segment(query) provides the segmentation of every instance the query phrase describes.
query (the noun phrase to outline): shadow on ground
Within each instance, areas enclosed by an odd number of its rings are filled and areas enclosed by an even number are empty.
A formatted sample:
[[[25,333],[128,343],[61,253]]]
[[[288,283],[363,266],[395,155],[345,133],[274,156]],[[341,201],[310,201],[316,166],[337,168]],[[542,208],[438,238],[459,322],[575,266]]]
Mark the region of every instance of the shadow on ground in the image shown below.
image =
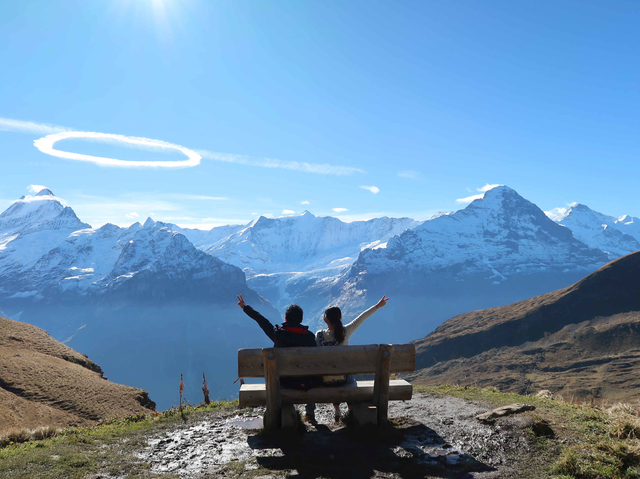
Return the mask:
[[[313,430],[303,433],[293,433],[271,436],[260,434],[247,437],[249,446],[255,450],[279,448],[283,455],[275,456],[261,456],[258,452],[257,463],[265,468],[274,471],[297,471],[297,478],[366,478],[391,476],[405,478],[431,477],[456,478],[467,478],[478,477],[475,473],[491,472],[496,470],[466,454],[459,453],[432,429],[420,423],[406,422],[381,429],[347,427],[335,430],[319,425]]]

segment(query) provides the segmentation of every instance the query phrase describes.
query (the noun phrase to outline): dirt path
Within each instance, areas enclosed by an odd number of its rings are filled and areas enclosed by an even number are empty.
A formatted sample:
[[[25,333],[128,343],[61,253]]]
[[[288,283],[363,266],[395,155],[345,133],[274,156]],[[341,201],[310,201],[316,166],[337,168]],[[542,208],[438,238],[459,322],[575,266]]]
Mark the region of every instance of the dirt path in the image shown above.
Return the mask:
[[[519,472],[525,463],[531,462],[534,451],[522,429],[533,423],[529,414],[503,419],[493,425],[486,425],[474,418],[477,414],[490,410],[489,406],[451,397],[442,397],[416,393],[411,401],[391,403],[389,414],[396,427],[382,433],[377,430],[365,430],[334,423],[331,405],[319,406],[316,414],[319,425],[307,425],[307,433],[296,433],[276,439],[266,437],[254,429],[261,426],[261,409],[247,409],[229,416],[206,420],[149,438],[149,447],[137,457],[151,464],[151,472],[176,474],[184,478],[258,477],[343,478],[383,478],[444,477],[474,478],[525,477]]]

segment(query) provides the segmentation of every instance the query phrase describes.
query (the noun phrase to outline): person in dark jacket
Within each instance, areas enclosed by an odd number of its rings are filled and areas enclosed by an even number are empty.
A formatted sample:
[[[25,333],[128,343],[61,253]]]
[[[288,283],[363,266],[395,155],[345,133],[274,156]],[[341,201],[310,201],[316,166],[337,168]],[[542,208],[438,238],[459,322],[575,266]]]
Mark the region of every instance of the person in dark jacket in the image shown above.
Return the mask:
[[[266,335],[273,341],[275,347],[316,347],[317,345],[314,333],[308,331],[308,326],[302,325],[303,311],[301,307],[294,303],[288,307],[285,314],[285,322],[274,326],[271,322],[250,306],[246,304],[241,295],[237,295],[238,304],[247,315],[257,322]],[[296,389],[307,390],[319,385],[319,379],[311,377],[285,377],[280,379],[281,386],[288,389]],[[308,420],[315,421],[315,404],[309,404],[306,408],[306,416]]]
[[[274,326],[271,322],[244,302],[242,295],[238,295],[238,304],[248,316],[255,320],[268,337],[273,341],[275,347],[316,347],[315,335],[308,330],[308,326],[302,325],[303,311],[301,307],[294,303],[288,307],[285,314],[285,323]]]

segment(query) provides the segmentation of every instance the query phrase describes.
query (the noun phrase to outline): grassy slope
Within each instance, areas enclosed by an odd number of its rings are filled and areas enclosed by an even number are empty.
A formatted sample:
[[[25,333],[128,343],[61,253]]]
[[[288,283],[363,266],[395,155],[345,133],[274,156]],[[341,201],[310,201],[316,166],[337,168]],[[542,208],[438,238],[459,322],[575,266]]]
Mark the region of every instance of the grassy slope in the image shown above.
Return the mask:
[[[52,338],[44,331],[26,323],[0,318],[0,433],[12,427],[23,427],[32,428],[51,425],[57,427],[92,425],[101,419],[147,413],[155,407],[145,391],[135,388],[110,382],[103,377],[100,367],[86,357]]]
[[[448,320],[425,338],[415,341],[417,352],[417,368],[431,367],[436,362],[473,356],[495,348],[515,346],[544,338],[545,333],[555,333],[568,324],[575,324],[598,317],[606,317],[633,311],[640,311],[640,252],[636,252],[613,261],[569,287],[523,301],[500,307],[466,313]]]
[[[518,347],[504,348],[484,352],[471,358],[460,358],[442,362],[408,375],[413,383],[428,385],[447,383],[479,387],[494,386],[501,390],[522,393],[547,389],[568,398],[606,398],[611,401],[628,401],[637,398],[640,385],[640,378],[637,373],[640,367],[640,313],[634,312],[586,321],[578,325],[571,325],[538,341]]]

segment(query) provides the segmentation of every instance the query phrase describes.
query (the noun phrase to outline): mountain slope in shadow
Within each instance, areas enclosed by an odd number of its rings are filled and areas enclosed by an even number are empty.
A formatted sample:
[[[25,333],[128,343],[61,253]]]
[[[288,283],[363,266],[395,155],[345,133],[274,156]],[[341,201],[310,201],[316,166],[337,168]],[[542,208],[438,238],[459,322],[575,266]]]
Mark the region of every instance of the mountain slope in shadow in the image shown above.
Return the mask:
[[[576,396],[593,396],[614,399],[627,399],[638,395],[640,381],[634,373],[640,365],[640,251],[613,261],[570,287],[502,307],[471,312],[450,319],[425,338],[416,341],[418,371],[411,376],[414,381],[425,384],[453,383],[484,386],[493,385],[505,390],[523,393],[546,389]]]

